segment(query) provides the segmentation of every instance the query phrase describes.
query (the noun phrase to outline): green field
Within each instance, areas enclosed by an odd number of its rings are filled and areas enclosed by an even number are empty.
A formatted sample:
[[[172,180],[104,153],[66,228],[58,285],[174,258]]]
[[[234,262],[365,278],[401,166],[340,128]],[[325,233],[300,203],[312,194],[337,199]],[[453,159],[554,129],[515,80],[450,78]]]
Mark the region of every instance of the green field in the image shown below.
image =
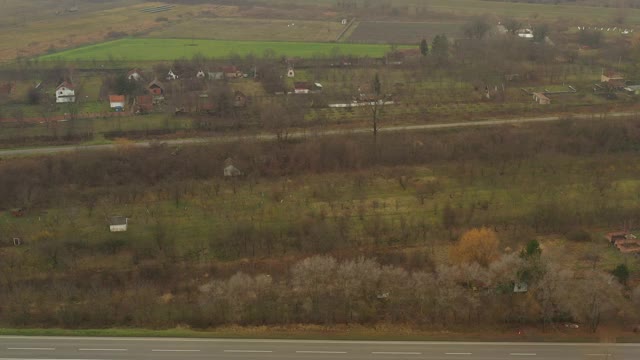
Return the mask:
[[[238,55],[242,56],[250,54],[261,56],[268,50],[272,50],[278,56],[291,56],[308,58],[318,56],[326,56],[337,53],[346,55],[380,57],[390,51],[390,46],[384,45],[377,45],[330,43],[280,42],[240,41],[203,40],[183,39],[135,39],[131,38],[107,42],[74,49],[41,57],[40,60],[78,60],[82,61],[101,60],[152,61],[173,60],[183,58],[190,58],[198,54],[213,58],[223,58],[232,55]]]

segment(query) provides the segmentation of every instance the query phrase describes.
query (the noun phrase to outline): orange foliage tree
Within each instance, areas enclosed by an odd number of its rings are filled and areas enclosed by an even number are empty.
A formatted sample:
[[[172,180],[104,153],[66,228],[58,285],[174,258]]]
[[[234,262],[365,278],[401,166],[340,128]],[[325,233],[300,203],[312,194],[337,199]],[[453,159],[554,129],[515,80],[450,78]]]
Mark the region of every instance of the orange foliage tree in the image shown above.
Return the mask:
[[[458,263],[471,263],[475,262],[482,266],[486,267],[500,256],[498,251],[499,241],[497,235],[494,230],[484,227],[477,229],[472,229],[463,234],[461,238],[455,246],[450,250],[450,257],[453,262]]]

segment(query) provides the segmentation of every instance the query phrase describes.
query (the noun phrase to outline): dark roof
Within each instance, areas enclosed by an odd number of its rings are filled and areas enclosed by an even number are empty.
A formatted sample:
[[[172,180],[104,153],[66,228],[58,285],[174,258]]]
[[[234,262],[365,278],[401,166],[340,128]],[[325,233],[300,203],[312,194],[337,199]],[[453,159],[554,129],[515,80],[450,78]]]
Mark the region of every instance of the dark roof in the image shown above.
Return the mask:
[[[303,82],[295,82],[294,84],[294,88],[297,89],[311,89],[311,85],[309,83]]]
[[[112,216],[110,220],[110,225],[126,225],[127,223],[127,218],[123,216]]]
[[[154,86],[164,89],[164,88],[163,84],[156,79],[155,79],[148,84],[148,88],[150,88]]]

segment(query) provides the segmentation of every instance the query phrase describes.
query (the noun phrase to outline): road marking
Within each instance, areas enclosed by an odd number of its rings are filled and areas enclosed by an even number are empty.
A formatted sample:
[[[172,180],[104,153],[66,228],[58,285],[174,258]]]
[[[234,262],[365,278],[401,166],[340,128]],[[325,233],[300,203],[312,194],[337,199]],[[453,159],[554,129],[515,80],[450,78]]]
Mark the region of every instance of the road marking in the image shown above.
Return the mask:
[[[56,349],[54,348],[13,348],[9,347],[8,350],[34,350],[49,351],[53,351]]]
[[[372,354],[383,355],[420,355],[423,353],[417,352],[372,352]]]
[[[224,350],[224,352],[233,353],[271,353],[274,351],[266,350]]]
[[[345,354],[348,352],[342,351],[296,351],[296,353],[313,354]]]
[[[108,349],[102,348],[98,349],[92,348],[81,348],[77,350],[80,351],[129,351],[126,349]]]
[[[150,351],[155,352],[200,352],[200,350],[194,350],[176,349],[153,349]]]
[[[469,352],[465,353],[445,353],[445,355],[472,355],[472,353],[468,353]]]
[[[511,356],[536,356],[536,353],[510,353]]]

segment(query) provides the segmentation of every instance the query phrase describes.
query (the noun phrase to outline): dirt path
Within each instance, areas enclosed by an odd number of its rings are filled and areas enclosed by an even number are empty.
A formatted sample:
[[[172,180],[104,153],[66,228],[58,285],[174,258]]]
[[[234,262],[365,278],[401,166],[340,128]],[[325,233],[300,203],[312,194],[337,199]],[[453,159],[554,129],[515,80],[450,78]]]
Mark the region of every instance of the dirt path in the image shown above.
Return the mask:
[[[532,123],[542,123],[558,121],[568,118],[565,116],[548,116],[544,117],[538,117],[503,119],[495,119],[472,122],[460,122],[418,125],[394,126],[380,128],[379,133],[392,132],[403,132],[432,130],[454,128],[466,128],[490,126],[513,125]],[[0,157],[53,154],[63,152],[103,150],[114,149],[121,145],[115,144],[105,144],[103,145],[83,145],[61,146],[0,150]],[[162,141],[162,143],[173,146],[180,145],[218,143],[225,143],[239,141],[272,141],[278,138],[275,134],[262,133],[253,135],[225,135],[202,138],[193,138]],[[335,130],[315,130],[291,132],[286,137],[290,139],[310,138],[320,136],[334,136],[372,133],[371,128],[367,127],[362,128]],[[589,114],[572,115],[572,119],[579,120],[609,121],[616,118],[636,117],[640,114],[636,112],[621,112],[617,113],[609,113],[604,116]],[[131,142],[130,146],[148,147],[158,141]]]

